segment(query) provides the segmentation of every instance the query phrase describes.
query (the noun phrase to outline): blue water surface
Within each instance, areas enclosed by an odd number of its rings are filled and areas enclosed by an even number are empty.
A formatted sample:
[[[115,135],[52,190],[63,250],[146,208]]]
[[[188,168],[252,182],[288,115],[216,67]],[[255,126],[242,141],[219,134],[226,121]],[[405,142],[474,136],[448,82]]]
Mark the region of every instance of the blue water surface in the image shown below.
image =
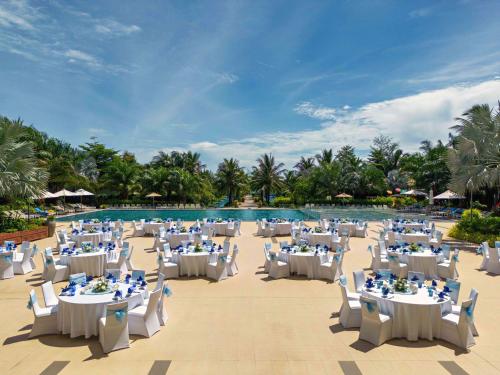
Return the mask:
[[[197,219],[209,218],[238,219],[242,221],[254,221],[260,219],[280,218],[304,220],[316,220],[320,218],[320,212],[307,210],[287,209],[229,209],[181,210],[177,209],[171,210],[151,210],[109,209],[94,212],[82,213],[67,216],[58,218],[57,221],[62,221],[83,220],[96,218],[101,220],[108,219],[114,220],[121,219],[125,221],[158,218],[167,219],[165,218],[180,219],[187,221],[194,221]],[[364,208],[338,208],[328,210],[327,217],[346,218],[350,218],[362,220],[379,220],[397,217],[402,217],[401,213],[388,209],[381,210]]]

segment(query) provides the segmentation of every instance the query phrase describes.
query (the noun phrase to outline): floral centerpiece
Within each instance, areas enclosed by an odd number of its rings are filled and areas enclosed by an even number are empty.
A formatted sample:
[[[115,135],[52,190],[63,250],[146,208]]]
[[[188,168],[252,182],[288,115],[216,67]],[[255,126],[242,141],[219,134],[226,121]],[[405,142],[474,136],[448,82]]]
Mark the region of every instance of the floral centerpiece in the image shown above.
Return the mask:
[[[322,233],[322,228],[318,226],[317,226],[314,228],[314,232],[317,233]]]
[[[420,248],[417,244],[413,243],[409,245],[408,249],[412,252],[416,252],[420,251]]]
[[[151,221],[153,223],[161,223],[162,221],[162,219],[160,218],[152,218]]]
[[[194,250],[195,253],[203,252],[204,251],[201,245],[199,243],[195,245]]]
[[[94,227],[90,227],[92,228],[89,228],[88,233],[96,233],[96,229]]]
[[[186,233],[187,231],[187,229],[183,226],[184,227],[180,227],[179,230],[180,233]]]
[[[393,286],[395,291],[400,293],[404,293],[408,292],[408,284],[406,279],[398,279],[394,282]]]
[[[302,252],[309,252],[309,249],[307,245],[302,245],[299,247],[299,251]]]
[[[93,293],[104,293],[108,291],[109,289],[109,287],[108,280],[107,280],[103,278],[99,278],[98,280],[93,283],[92,290]]]
[[[222,218],[218,218],[214,221],[217,223],[222,223],[223,221],[223,219]]]
[[[91,218],[91,223],[100,223],[100,220],[96,218],[92,219]]]
[[[346,223],[349,221],[347,219],[343,218],[340,220],[340,223]]]
[[[93,247],[92,243],[88,242],[82,242],[81,247],[82,251],[86,253],[91,252],[93,251]]]

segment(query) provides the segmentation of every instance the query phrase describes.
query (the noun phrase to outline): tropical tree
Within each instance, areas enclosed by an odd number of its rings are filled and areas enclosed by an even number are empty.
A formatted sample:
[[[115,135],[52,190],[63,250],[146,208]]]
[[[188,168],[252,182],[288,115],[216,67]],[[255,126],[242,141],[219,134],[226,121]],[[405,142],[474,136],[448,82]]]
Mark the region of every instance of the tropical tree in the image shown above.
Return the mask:
[[[284,163],[277,163],[273,155],[271,154],[264,154],[257,159],[257,166],[253,166],[252,177],[252,183],[254,188],[260,191],[263,199],[268,205],[270,202],[270,196],[272,192],[281,188],[282,186],[282,175],[284,172]]]
[[[243,169],[239,165],[238,159],[231,158],[229,159],[225,158],[222,163],[219,164],[218,169],[216,175],[217,183],[219,187],[220,191],[224,192],[228,197],[229,205],[231,205],[235,197],[237,197],[242,189],[246,183],[246,175]]]
[[[35,154],[32,143],[23,139],[27,134],[24,126],[21,120],[12,121],[2,116],[0,119],[0,197],[8,198],[17,197],[31,198],[40,195],[47,187],[48,174],[45,169],[39,166]]]
[[[450,189],[460,193],[467,191],[474,192],[482,188],[492,189],[494,193],[494,204],[498,201],[500,188],[500,103],[496,111],[486,104],[474,106],[457,119],[458,124],[452,127],[458,134],[455,147],[449,149],[448,158],[448,163],[451,173]]]
[[[129,199],[130,195],[141,190],[141,186],[139,182],[139,178],[141,169],[140,165],[134,161],[125,160],[123,156],[114,156],[112,160],[107,166],[105,172],[105,184],[108,194],[113,195],[115,191],[121,199]]]
[[[315,156],[319,164],[330,164],[332,163],[334,159],[333,154],[333,150],[331,149],[325,149],[320,153]]]
[[[295,164],[295,168],[298,172],[300,175],[304,175],[308,174],[315,165],[315,159],[312,157],[307,157],[301,156],[299,162]]]
[[[370,148],[370,153],[368,159],[369,161],[384,172],[385,176],[388,176],[389,172],[396,170],[399,168],[401,158],[403,155],[403,151],[399,148],[399,144],[395,142],[389,137],[381,135],[377,137],[373,140],[373,144]]]

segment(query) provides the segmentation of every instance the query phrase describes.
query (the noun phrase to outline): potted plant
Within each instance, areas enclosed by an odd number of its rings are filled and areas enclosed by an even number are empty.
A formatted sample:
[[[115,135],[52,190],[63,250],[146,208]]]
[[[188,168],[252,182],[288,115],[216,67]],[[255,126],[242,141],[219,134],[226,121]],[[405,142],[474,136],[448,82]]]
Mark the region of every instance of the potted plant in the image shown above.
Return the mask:
[[[54,235],[56,229],[56,225],[55,218],[53,215],[49,215],[46,220],[46,224],[48,228],[48,236],[51,237]]]

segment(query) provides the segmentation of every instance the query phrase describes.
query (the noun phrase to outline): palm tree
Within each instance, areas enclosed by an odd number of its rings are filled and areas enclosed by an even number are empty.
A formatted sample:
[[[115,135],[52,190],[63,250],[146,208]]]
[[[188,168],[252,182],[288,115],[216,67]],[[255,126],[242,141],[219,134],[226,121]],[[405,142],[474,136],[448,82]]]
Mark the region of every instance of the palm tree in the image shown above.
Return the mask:
[[[319,164],[331,164],[333,161],[334,160],[333,155],[333,150],[331,149],[323,149],[321,153],[316,155],[316,158]]]
[[[45,169],[38,166],[32,143],[23,139],[26,135],[26,130],[21,120],[11,121],[3,116],[0,120],[0,197],[22,197],[29,198],[40,195],[47,187],[48,174]]]
[[[448,165],[452,174],[449,188],[460,193],[467,191],[473,192],[485,187],[495,190],[494,204],[498,201],[500,189],[500,102],[498,108],[495,112],[488,104],[474,106],[462,115],[464,117],[457,118],[458,124],[451,128],[460,133],[456,139],[456,146],[448,150]]]
[[[268,204],[270,203],[270,196],[272,191],[280,188],[282,185],[281,177],[284,171],[284,163],[276,163],[274,156],[271,154],[264,154],[256,160],[258,165],[253,167],[252,176],[252,182],[255,188],[261,191],[261,194]]]
[[[243,169],[239,165],[238,160],[233,158],[227,159],[225,158],[222,163],[219,164],[218,169],[216,175],[218,184],[221,190],[227,194],[230,206],[232,204],[234,197],[238,195],[241,188],[246,182],[246,176]]]
[[[312,157],[304,158],[306,157],[302,156],[301,157],[298,163],[294,166],[297,170],[300,175],[305,175],[309,173],[310,171],[314,166],[315,159]]]
[[[109,165],[106,170],[106,182],[110,191],[118,191],[121,199],[128,199],[131,193],[141,191],[141,185],[139,184],[140,166],[136,163],[123,160],[121,157],[116,156]]]

